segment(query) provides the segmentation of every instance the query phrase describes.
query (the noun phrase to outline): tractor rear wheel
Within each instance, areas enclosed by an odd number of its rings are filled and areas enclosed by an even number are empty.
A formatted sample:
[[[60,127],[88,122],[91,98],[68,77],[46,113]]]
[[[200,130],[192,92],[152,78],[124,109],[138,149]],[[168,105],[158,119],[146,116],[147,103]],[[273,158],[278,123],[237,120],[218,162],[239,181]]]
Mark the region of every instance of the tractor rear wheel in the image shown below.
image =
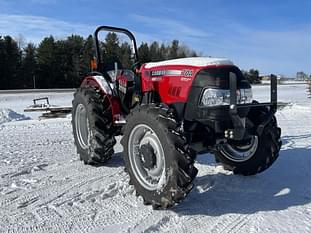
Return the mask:
[[[72,115],[72,122],[74,139],[80,159],[84,161],[85,164],[91,164],[93,165],[105,162],[111,158],[114,153],[113,146],[115,145],[116,141],[114,137],[114,129],[112,123],[112,110],[107,96],[102,95],[93,88],[89,87],[82,87],[76,90],[74,95]]]
[[[271,166],[275,162],[279,155],[279,151],[281,147],[281,139],[280,141],[281,129],[277,126],[277,122],[274,116],[269,123],[265,127],[261,135],[255,135],[250,139],[246,142],[242,143],[229,143],[221,147],[220,150],[215,153],[216,161],[221,162],[226,170],[230,170],[234,172],[234,174],[239,174],[247,176],[256,174],[262,172]],[[260,107],[258,108],[251,109],[247,120],[252,122],[255,128],[262,122],[263,122],[269,110],[265,107]]]
[[[151,105],[144,105],[138,107],[130,113],[127,119],[127,123],[123,130],[124,136],[121,141],[124,149],[123,155],[126,169],[130,177],[130,184],[134,185],[137,194],[142,196],[145,204],[152,204],[154,209],[166,209],[183,200],[193,187],[193,181],[197,174],[197,170],[194,166],[195,153],[188,145],[187,141],[178,129],[179,125],[175,120],[172,113],[167,109],[159,106]]]

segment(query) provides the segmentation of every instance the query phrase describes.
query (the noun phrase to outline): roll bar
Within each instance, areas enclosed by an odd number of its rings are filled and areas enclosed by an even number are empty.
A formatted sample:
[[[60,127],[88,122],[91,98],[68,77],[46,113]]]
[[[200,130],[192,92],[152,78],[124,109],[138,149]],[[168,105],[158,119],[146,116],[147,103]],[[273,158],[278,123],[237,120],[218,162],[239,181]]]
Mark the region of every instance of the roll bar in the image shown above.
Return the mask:
[[[99,44],[98,35],[100,31],[106,31],[111,32],[122,33],[126,35],[130,38],[132,46],[131,49],[134,56],[134,63],[136,63],[139,61],[138,56],[136,40],[134,36],[129,30],[121,28],[108,26],[100,26],[95,30],[94,35],[94,40],[95,50],[96,60],[98,64],[102,65],[103,63],[102,58],[100,52],[100,48]]]

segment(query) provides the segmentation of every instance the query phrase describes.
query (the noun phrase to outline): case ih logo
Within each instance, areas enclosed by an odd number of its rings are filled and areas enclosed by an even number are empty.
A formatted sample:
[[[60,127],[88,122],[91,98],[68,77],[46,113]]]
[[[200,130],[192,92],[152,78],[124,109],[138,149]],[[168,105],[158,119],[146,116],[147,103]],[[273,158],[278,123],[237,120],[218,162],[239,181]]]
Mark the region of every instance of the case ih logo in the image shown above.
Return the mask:
[[[166,70],[155,70],[151,71],[151,76],[162,76],[166,74]]]
[[[177,76],[192,77],[193,75],[193,70],[186,69],[184,70],[152,70],[151,72],[151,76]]]
[[[151,76],[180,76],[182,75],[182,71],[180,70],[152,70],[151,72]]]

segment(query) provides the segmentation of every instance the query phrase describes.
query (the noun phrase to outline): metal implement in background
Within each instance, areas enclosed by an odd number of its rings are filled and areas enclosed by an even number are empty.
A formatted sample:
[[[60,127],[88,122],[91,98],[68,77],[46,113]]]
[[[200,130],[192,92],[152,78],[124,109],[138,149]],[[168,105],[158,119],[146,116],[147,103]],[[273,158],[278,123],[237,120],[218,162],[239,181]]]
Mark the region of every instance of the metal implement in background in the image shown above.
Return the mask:
[[[24,112],[44,112],[40,118],[53,118],[66,117],[68,113],[69,114],[71,113],[72,107],[70,106],[63,106],[51,105],[49,101],[48,97],[41,97],[43,98],[39,98],[33,99],[33,105],[31,105],[24,109]]]

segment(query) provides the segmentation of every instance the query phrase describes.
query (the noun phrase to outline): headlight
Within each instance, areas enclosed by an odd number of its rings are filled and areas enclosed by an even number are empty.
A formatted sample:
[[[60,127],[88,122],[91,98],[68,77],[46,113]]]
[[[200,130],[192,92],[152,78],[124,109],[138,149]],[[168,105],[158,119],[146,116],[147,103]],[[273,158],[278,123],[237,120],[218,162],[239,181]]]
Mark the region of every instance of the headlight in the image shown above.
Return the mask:
[[[252,93],[252,89],[250,88],[246,89],[241,89],[239,90],[240,92],[240,96],[239,94],[237,98],[238,102],[238,103],[243,104],[252,103],[253,98]]]
[[[205,89],[201,98],[200,105],[203,106],[210,106],[225,105],[229,105],[230,103],[230,90],[219,89],[215,89],[209,88],[211,89]],[[252,90],[253,89],[249,88],[247,89],[243,89],[237,90],[237,102],[238,104],[242,104],[251,103],[252,101]]]

